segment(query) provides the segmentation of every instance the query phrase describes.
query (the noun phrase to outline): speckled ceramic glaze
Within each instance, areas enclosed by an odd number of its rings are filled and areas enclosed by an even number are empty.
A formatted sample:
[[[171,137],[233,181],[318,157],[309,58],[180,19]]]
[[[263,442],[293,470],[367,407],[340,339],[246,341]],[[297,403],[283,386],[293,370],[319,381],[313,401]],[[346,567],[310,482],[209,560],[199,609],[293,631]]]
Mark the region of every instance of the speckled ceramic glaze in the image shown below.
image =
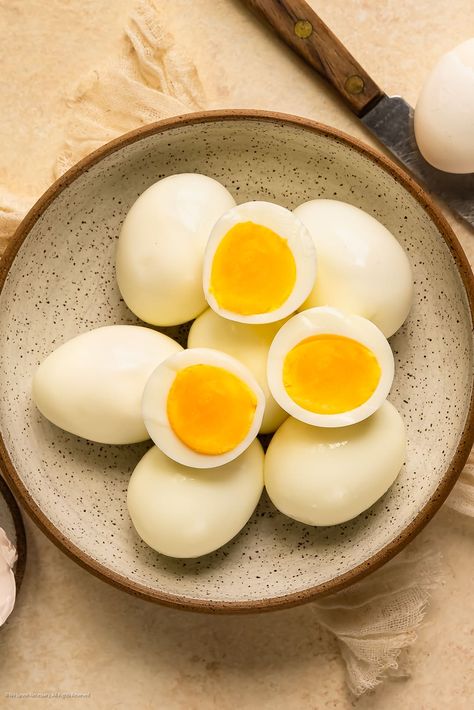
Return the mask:
[[[194,115],[146,127],[105,147],[74,168],[47,193],[23,223],[3,265],[4,286],[0,298],[0,354],[2,365],[0,404],[3,468],[34,518],[59,545],[90,570],[133,593],[177,606],[217,611],[273,608],[303,601],[348,584],[393,556],[432,516],[453,485],[472,442],[472,398],[473,350],[471,331],[472,275],[453,233],[419,188],[384,159],[340,134],[307,121],[272,114],[231,112]],[[105,324],[138,322],[120,298],[114,275],[114,249],[123,218],[137,196],[160,177],[184,171],[199,171],[220,180],[240,202],[252,199],[272,200],[290,208],[315,197],[344,199],[378,218],[400,241],[410,257],[415,279],[415,303],[406,324],[391,340],[396,360],[396,376],[390,399],[399,409],[408,427],[408,460],[395,484],[378,503],[350,523],[330,528],[311,528],[280,515],[265,498],[244,530],[229,545],[208,556],[191,562],[168,559],[148,548],[134,532],[126,510],[126,492],[130,473],[150,444],[120,447],[93,444],[59,430],[39,415],[32,403],[30,393],[31,377],[39,362],[60,343],[85,330]],[[184,343],[187,327],[164,330]]]

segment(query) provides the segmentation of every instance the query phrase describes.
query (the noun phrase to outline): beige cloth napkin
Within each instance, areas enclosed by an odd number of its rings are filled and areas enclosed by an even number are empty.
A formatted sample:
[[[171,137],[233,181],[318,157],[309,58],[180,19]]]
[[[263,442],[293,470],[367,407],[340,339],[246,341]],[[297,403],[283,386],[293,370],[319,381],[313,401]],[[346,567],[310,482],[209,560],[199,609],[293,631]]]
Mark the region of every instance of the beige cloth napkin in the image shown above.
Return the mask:
[[[100,67],[85,79],[68,102],[70,117],[64,148],[56,160],[55,173],[58,177],[78,160],[109,140],[129,130],[163,118],[205,108],[206,99],[196,68],[175,39],[163,29],[159,7],[149,0],[138,4],[125,30],[124,47],[122,55],[106,66]],[[348,684],[355,696],[373,688],[386,677],[409,675],[405,651],[416,639],[416,631],[425,616],[431,590],[442,580],[442,563],[433,543],[421,536],[394,560],[379,571],[348,589],[312,604],[316,621],[336,636],[346,665]],[[33,200],[19,199],[0,187],[0,254],[21,218]],[[472,453],[468,464],[446,504],[461,513],[474,516],[474,460]]]

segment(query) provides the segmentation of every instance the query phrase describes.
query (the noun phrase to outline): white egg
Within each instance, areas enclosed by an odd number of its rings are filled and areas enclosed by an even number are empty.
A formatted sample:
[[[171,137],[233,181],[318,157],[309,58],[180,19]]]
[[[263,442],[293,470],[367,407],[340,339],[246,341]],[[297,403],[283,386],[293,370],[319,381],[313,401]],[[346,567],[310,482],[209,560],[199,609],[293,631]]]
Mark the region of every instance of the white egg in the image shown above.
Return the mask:
[[[256,439],[238,458],[220,467],[198,470],[185,466],[170,459],[156,447],[151,448],[138,464],[131,477],[128,488],[127,505],[134,526],[141,538],[151,547],[163,555],[179,558],[194,558],[210,553],[228,542],[243,528],[253,513],[263,490],[263,449]]]
[[[296,310],[308,296],[314,284],[316,273],[316,256],[311,237],[302,222],[290,211],[276,204],[262,201],[254,201],[238,205],[222,215],[213,228],[205,251],[203,285],[206,298],[212,309],[225,318],[244,323],[267,323],[281,320]]]
[[[353,426],[333,429],[324,429],[313,427],[291,418],[285,421],[273,437],[266,454],[264,472],[266,489],[271,500],[280,511],[291,518],[310,525],[323,526],[340,524],[355,517],[375,503],[391,486],[399,473],[406,456],[406,434],[403,420],[393,405],[386,401],[379,410],[366,420]]]
[[[156,368],[148,381],[143,395],[142,412],[147,430],[154,443],[167,455],[179,463],[196,468],[209,468],[222,465],[238,457],[254,440],[261,426],[265,405],[264,394],[250,371],[236,359],[220,351],[204,348],[192,348],[173,355]]]
[[[443,55],[430,73],[423,86],[415,108],[414,127],[417,144],[424,158],[436,168],[451,173],[474,173],[474,38],[471,38]]]
[[[201,347],[212,348],[229,354],[244,364],[254,376],[265,396],[265,410],[260,430],[261,434],[275,431],[288,415],[281,409],[272,396],[268,386],[266,373],[268,352],[273,339],[283,322],[258,325],[240,323],[223,318],[215,313],[212,309],[208,309],[195,320],[190,330],[188,338],[188,347],[192,348]]]
[[[413,279],[409,260],[403,248],[393,235],[376,219],[355,206],[335,200],[318,199],[304,203],[293,211],[307,227],[313,239],[318,256],[318,274],[314,288],[301,308],[328,305],[360,315],[374,322],[387,338],[397,331],[407,317],[413,299]]]
[[[172,175],[157,182],[150,187],[135,201],[126,217],[121,230],[116,257],[116,268],[118,285],[127,306],[142,320],[157,325],[176,325],[194,318],[206,308],[202,285],[202,267],[204,250],[212,228],[219,217],[236,203],[230,193],[217,181],[204,175],[187,173]]]
[[[354,424],[368,417],[382,405],[390,390],[394,375],[394,359],[389,343],[379,329],[370,321],[359,316],[345,313],[336,309],[327,307],[316,307],[297,314],[287,321],[278,332],[270,348],[267,365],[267,377],[271,393],[282,408],[294,417],[309,424],[321,427],[339,427]]]
[[[149,438],[141,413],[141,401],[146,382],[158,364],[171,355],[182,350],[180,345],[167,336],[146,327],[121,325],[100,328],[86,332],[64,343],[48,356],[37,369],[33,381],[33,399],[41,413],[54,424],[75,435],[105,444],[127,444],[142,441]]]

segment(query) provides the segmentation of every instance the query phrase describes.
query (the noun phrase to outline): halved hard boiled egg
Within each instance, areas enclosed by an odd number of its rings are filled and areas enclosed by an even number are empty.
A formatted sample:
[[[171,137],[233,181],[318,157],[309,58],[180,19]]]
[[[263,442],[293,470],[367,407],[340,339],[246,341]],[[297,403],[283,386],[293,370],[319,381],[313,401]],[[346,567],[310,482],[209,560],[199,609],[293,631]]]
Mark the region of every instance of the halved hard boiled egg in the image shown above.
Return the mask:
[[[394,359],[389,343],[379,329],[371,322],[359,316],[348,314],[330,307],[316,307],[297,314],[284,324],[276,336],[270,348],[267,365],[268,383],[273,396],[283,409],[296,418],[309,424],[324,427],[338,427],[354,424],[368,417],[380,407],[388,395],[394,376]]]
[[[265,395],[265,410],[261,426],[260,433],[270,433],[275,431],[288,415],[275,401],[269,390],[267,380],[267,359],[270,346],[277,332],[282,325],[282,321],[262,325],[238,323],[221,317],[211,309],[208,309],[195,320],[190,330],[188,338],[188,347],[192,348],[197,347],[215,348],[234,357],[245,365],[255,377]]]
[[[316,274],[316,251],[310,234],[298,217],[288,210],[278,205],[262,201],[252,201],[231,208],[220,217],[213,228],[205,251],[203,281],[204,293],[211,308],[224,318],[245,323],[269,323],[285,318],[297,309],[308,296],[314,285]]]
[[[209,468],[222,465],[236,458],[251,444],[260,429],[265,406],[265,397],[254,377],[246,367],[233,357],[215,350],[204,348],[193,348],[173,355],[156,368],[145,387],[142,403],[142,412],[146,428],[153,441],[167,456],[184,465],[199,468]]]
[[[320,526],[340,524],[355,517],[375,503],[391,486],[399,473],[406,456],[406,436],[404,422],[395,407],[386,400],[377,412],[362,422],[350,427],[327,429],[309,426],[290,417],[282,425],[273,438],[266,453],[264,472],[266,489],[274,505],[284,514],[303,523]]]

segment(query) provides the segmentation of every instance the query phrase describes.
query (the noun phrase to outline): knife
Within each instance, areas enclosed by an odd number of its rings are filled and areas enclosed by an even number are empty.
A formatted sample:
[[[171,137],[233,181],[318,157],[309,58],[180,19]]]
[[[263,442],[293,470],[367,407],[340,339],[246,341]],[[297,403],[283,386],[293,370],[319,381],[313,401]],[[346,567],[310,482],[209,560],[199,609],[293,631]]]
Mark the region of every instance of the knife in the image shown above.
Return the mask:
[[[428,190],[442,199],[448,207],[474,227],[474,174],[453,174],[440,171],[426,162],[417,147],[414,134],[413,123],[414,110],[401,96],[387,96],[360,65],[331,31],[304,0],[242,0],[245,4],[268,22],[286,44],[333,86],[350,109],[375,136]]]

